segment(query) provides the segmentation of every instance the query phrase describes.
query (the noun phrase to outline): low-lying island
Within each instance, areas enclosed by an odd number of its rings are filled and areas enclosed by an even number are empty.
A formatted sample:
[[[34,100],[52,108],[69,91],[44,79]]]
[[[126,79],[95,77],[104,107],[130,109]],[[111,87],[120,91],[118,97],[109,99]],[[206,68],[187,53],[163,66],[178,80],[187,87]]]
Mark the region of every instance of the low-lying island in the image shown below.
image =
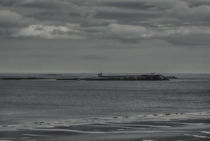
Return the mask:
[[[54,75],[45,74],[33,75],[15,76],[8,76],[0,77],[0,80],[76,80],[97,81],[161,81],[163,80],[178,79],[174,76],[167,76],[160,74],[156,74],[152,73],[148,74],[140,74],[130,75],[132,74],[116,75],[111,74],[109,75],[103,75],[102,73],[98,73],[98,75],[91,75],[93,74],[87,75],[76,75],[78,76],[70,75],[64,75],[60,74]]]
[[[134,75],[103,75],[102,73],[98,73],[98,75],[94,77],[84,77],[80,78],[82,77],[67,78],[57,79],[58,80],[79,80],[96,81],[115,81],[113,80],[120,81],[144,81],[142,80],[148,81],[146,80],[151,81],[156,81],[165,80],[176,79],[176,77],[174,76],[166,76],[159,74],[150,74]]]

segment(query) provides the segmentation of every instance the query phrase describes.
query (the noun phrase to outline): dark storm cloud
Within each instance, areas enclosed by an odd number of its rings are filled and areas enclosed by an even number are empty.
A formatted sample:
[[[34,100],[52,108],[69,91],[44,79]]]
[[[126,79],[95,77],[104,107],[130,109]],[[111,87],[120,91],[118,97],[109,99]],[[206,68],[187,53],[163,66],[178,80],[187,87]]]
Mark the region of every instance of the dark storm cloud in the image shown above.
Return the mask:
[[[124,40],[136,43],[146,40],[160,39],[175,44],[192,44],[191,39],[196,39],[195,45],[196,44],[208,43],[207,38],[210,34],[209,29],[210,23],[209,19],[210,11],[210,2],[203,0],[149,0],[151,1],[145,0],[90,0],[88,1],[80,0],[6,0],[0,0],[0,32],[1,36],[19,37],[24,38],[31,37],[35,38],[56,39],[54,38],[63,39],[104,39],[102,38],[118,40],[120,41]]]

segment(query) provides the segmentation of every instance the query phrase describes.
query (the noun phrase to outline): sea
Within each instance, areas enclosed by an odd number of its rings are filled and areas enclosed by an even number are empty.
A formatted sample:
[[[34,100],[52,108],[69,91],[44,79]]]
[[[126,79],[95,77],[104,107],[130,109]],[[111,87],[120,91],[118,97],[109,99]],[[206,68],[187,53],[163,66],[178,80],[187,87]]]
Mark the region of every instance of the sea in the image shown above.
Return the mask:
[[[74,80],[56,80],[56,78],[65,78],[90,76],[95,74],[0,74],[0,78],[26,78],[30,76],[37,77],[43,77],[48,79],[42,79],[28,80],[24,79],[20,80],[11,80],[0,79],[0,141],[189,141],[210,141],[210,74],[169,74],[177,77],[179,79],[172,79],[168,81],[96,81]]]

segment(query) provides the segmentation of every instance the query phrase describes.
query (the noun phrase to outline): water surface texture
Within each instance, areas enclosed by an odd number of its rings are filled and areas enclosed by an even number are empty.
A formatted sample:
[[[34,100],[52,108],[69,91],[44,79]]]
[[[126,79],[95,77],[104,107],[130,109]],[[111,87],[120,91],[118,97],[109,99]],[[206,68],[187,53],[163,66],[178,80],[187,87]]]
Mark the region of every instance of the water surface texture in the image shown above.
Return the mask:
[[[174,141],[183,140],[210,140],[210,75],[206,74],[201,75],[195,74],[178,74],[179,79],[167,81],[67,81],[63,80],[55,81],[54,79],[46,80],[0,80],[0,140],[9,141],[14,141],[18,140],[25,141],[31,140],[36,141],[50,141],[55,140],[70,141],[85,141],[83,140],[93,141],[97,140],[104,141],[150,140],[155,140],[159,141],[166,140]],[[68,77],[64,75],[55,77]],[[5,76],[2,73],[1,77]]]

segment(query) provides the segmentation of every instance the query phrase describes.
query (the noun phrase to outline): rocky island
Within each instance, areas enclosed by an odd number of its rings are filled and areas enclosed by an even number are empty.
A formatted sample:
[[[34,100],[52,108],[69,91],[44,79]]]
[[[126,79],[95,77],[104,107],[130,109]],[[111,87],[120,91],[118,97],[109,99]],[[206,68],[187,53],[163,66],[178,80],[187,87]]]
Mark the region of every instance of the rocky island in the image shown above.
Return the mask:
[[[152,74],[154,73],[149,74],[133,75],[103,75],[102,73],[98,73],[98,75],[94,77],[87,77],[79,78],[81,77],[68,78],[56,79],[59,80],[79,80],[96,81],[158,81],[165,80],[176,79],[176,77],[174,76],[166,76],[159,74]]]
[[[34,75],[30,75],[14,76],[10,75],[8,76],[0,77],[0,80],[78,80],[95,81],[161,81],[163,80],[178,79],[174,76],[165,76],[161,74],[156,74],[152,73],[146,74],[140,74],[130,75],[132,74],[116,75],[111,74],[109,75],[104,75],[101,73],[96,74],[98,75],[84,75],[86,76],[81,75],[75,76],[71,75],[55,74],[57,75],[42,74]]]

